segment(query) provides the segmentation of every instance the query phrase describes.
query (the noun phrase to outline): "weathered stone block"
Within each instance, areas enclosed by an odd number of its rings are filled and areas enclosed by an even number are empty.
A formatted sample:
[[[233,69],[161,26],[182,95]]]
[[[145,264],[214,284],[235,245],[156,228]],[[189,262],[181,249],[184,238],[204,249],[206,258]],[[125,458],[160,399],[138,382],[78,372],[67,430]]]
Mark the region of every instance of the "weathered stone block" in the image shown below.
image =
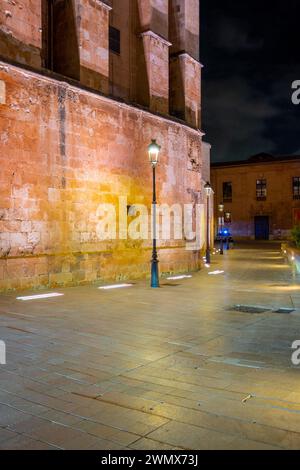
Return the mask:
[[[27,238],[25,234],[21,233],[11,233],[10,236],[10,243],[12,248],[21,248],[27,245]]]
[[[4,270],[5,264],[4,260],[0,260],[0,281],[3,281],[4,277]]]
[[[148,78],[150,99],[150,110],[164,114],[168,114],[169,108],[169,49],[170,43],[151,31],[147,31],[142,34],[143,40],[146,64]]]
[[[36,246],[40,241],[40,233],[38,232],[31,232],[29,233],[28,234],[28,244]]]
[[[73,282],[77,284],[77,283],[81,283],[81,282],[86,280],[86,272],[84,271],[77,271],[73,273]]]
[[[41,0],[16,0],[7,2],[3,0],[0,4],[0,55],[28,65],[39,67],[41,66],[41,59],[40,52],[42,43],[41,26]]]
[[[72,282],[73,278],[72,273],[58,273],[54,274],[50,274],[49,277],[49,284],[54,287],[58,285],[70,285]]]
[[[0,105],[6,104],[6,85],[4,81],[2,80],[0,80]]]
[[[37,276],[48,275],[48,263],[47,258],[38,258],[36,259],[35,260],[35,273]]]
[[[24,221],[22,222],[21,223],[21,228],[20,230],[23,234],[23,232],[27,233],[31,231],[32,227],[32,225],[31,221]]]
[[[150,30],[154,32],[167,40],[169,34],[168,30],[169,18],[168,4],[168,0],[138,0],[138,5],[139,19],[142,30]]]
[[[97,0],[75,0],[76,8],[81,20],[79,24],[79,32],[78,30],[79,44],[80,76],[80,81],[84,84],[92,88],[99,90],[108,95],[109,75],[109,38],[108,34],[109,28],[109,14],[111,7],[105,1]]]

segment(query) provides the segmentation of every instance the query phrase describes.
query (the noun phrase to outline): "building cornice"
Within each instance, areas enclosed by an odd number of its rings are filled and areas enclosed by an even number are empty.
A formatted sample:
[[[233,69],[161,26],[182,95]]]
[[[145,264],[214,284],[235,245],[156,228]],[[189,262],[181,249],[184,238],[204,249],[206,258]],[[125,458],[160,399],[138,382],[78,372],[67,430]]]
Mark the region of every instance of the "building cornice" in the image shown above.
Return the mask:
[[[202,68],[204,67],[202,63],[198,60],[193,57],[193,56],[186,52],[183,52],[177,55],[180,57],[186,57],[188,58],[193,62],[197,64]]]
[[[112,7],[108,4],[105,2],[101,0],[90,0],[90,1],[95,3],[97,5],[109,11],[113,10],[112,9]]]
[[[9,61],[0,56],[0,72],[1,69],[7,73],[9,72],[9,68],[16,69],[17,72],[30,75],[49,83],[50,81],[60,83],[65,87],[86,93],[97,98],[103,99],[105,101],[127,109],[134,109],[149,116],[151,116],[165,122],[173,123],[186,128],[193,132],[198,134],[201,139],[206,134],[200,129],[198,129],[190,125],[185,121],[172,117],[174,116],[156,113],[142,106],[135,103],[128,103],[111,96],[106,95],[97,90],[92,89],[75,80],[45,69],[37,70],[30,66],[23,64],[19,64],[13,61]]]
[[[174,51],[170,56],[171,58],[182,57],[186,57],[190,59],[192,61],[200,65],[201,68],[205,67],[204,66],[200,61],[196,59],[190,54],[184,50],[179,51],[174,53]]]
[[[231,168],[236,167],[243,168],[249,166],[275,165],[280,164],[294,163],[298,163],[299,165],[300,157],[300,156],[292,156],[288,157],[288,155],[286,158],[282,158],[269,161],[262,161],[250,162],[246,160],[245,161],[229,162],[220,162],[212,163],[211,165],[211,169],[214,170]]]
[[[169,47],[173,46],[172,45],[172,43],[171,43],[164,38],[158,34],[152,31],[152,30],[148,30],[141,33],[141,37],[149,36],[155,39],[160,41],[161,42],[165,45]]]

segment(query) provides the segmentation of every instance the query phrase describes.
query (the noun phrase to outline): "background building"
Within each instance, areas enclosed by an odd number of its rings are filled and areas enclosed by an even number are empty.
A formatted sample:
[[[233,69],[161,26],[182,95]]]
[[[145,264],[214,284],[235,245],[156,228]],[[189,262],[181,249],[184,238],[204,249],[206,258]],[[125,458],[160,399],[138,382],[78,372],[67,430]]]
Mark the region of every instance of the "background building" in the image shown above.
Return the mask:
[[[225,210],[225,222],[230,228],[234,238],[262,239],[284,239],[288,237],[291,229],[295,224],[300,223],[300,156],[274,156],[267,154],[260,154],[243,161],[212,164],[212,183],[215,193],[215,218],[216,224],[219,216],[218,205],[223,201]]]
[[[96,234],[98,205],[102,203],[117,203],[119,196],[127,197],[128,205],[141,204],[151,205],[152,176],[146,149],[153,137],[161,146],[161,162],[157,171],[158,201],[167,204],[204,203],[203,185],[208,177],[209,149],[202,153],[201,109],[199,46],[199,0],[17,0],[13,1],[0,0],[0,188],[0,289],[48,285],[63,285],[89,282],[107,278],[143,277],[149,270],[151,242],[124,240],[99,241]],[[160,245],[160,268],[163,273],[200,268],[201,250],[187,251],[184,242],[172,241]],[[202,175],[203,161],[206,174]]]

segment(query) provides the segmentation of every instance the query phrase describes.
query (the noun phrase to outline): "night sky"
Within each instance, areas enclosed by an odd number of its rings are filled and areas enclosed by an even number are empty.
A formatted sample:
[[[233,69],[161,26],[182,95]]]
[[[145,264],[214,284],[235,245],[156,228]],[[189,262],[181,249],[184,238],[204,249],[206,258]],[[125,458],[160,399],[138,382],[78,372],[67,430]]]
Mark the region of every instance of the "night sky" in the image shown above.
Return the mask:
[[[300,0],[201,0],[201,61],[204,66],[203,77],[202,129],[206,133],[205,140],[212,144],[212,161],[225,161],[245,159],[257,153],[264,152],[280,155],[300,154],[300,106],[293,105],[291,99],[292,92],[291,85],[294,80],[300,80]]]

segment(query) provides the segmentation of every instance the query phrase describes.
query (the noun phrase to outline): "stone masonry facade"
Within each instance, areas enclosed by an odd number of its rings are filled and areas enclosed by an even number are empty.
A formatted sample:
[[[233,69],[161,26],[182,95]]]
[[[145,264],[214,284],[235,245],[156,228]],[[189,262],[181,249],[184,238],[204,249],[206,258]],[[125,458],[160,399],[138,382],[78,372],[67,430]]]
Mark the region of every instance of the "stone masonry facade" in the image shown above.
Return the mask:
[[[199,46],[199,1],[193,0],[50,0],[0,0],[0,290],[73,285],[108,280],[136,279],[148,275],[151,255],[151,240],[119,239],[104,241],[97,238],[98,206],[103,203],[118,205],[119,197],[130,207],[142,203],[151,209],[152,175],[146,148],[154,137],[161,146],[160,164],[157,169],[158,201],[169,205],[205,203],[203,187],[209,176],[209,146],[202,143]],[[200,269],[204,244],[205,222],[203,218],[201,226],[201,249],[186,250],[184,240],[159,240],[160,271],[165,274]]]

